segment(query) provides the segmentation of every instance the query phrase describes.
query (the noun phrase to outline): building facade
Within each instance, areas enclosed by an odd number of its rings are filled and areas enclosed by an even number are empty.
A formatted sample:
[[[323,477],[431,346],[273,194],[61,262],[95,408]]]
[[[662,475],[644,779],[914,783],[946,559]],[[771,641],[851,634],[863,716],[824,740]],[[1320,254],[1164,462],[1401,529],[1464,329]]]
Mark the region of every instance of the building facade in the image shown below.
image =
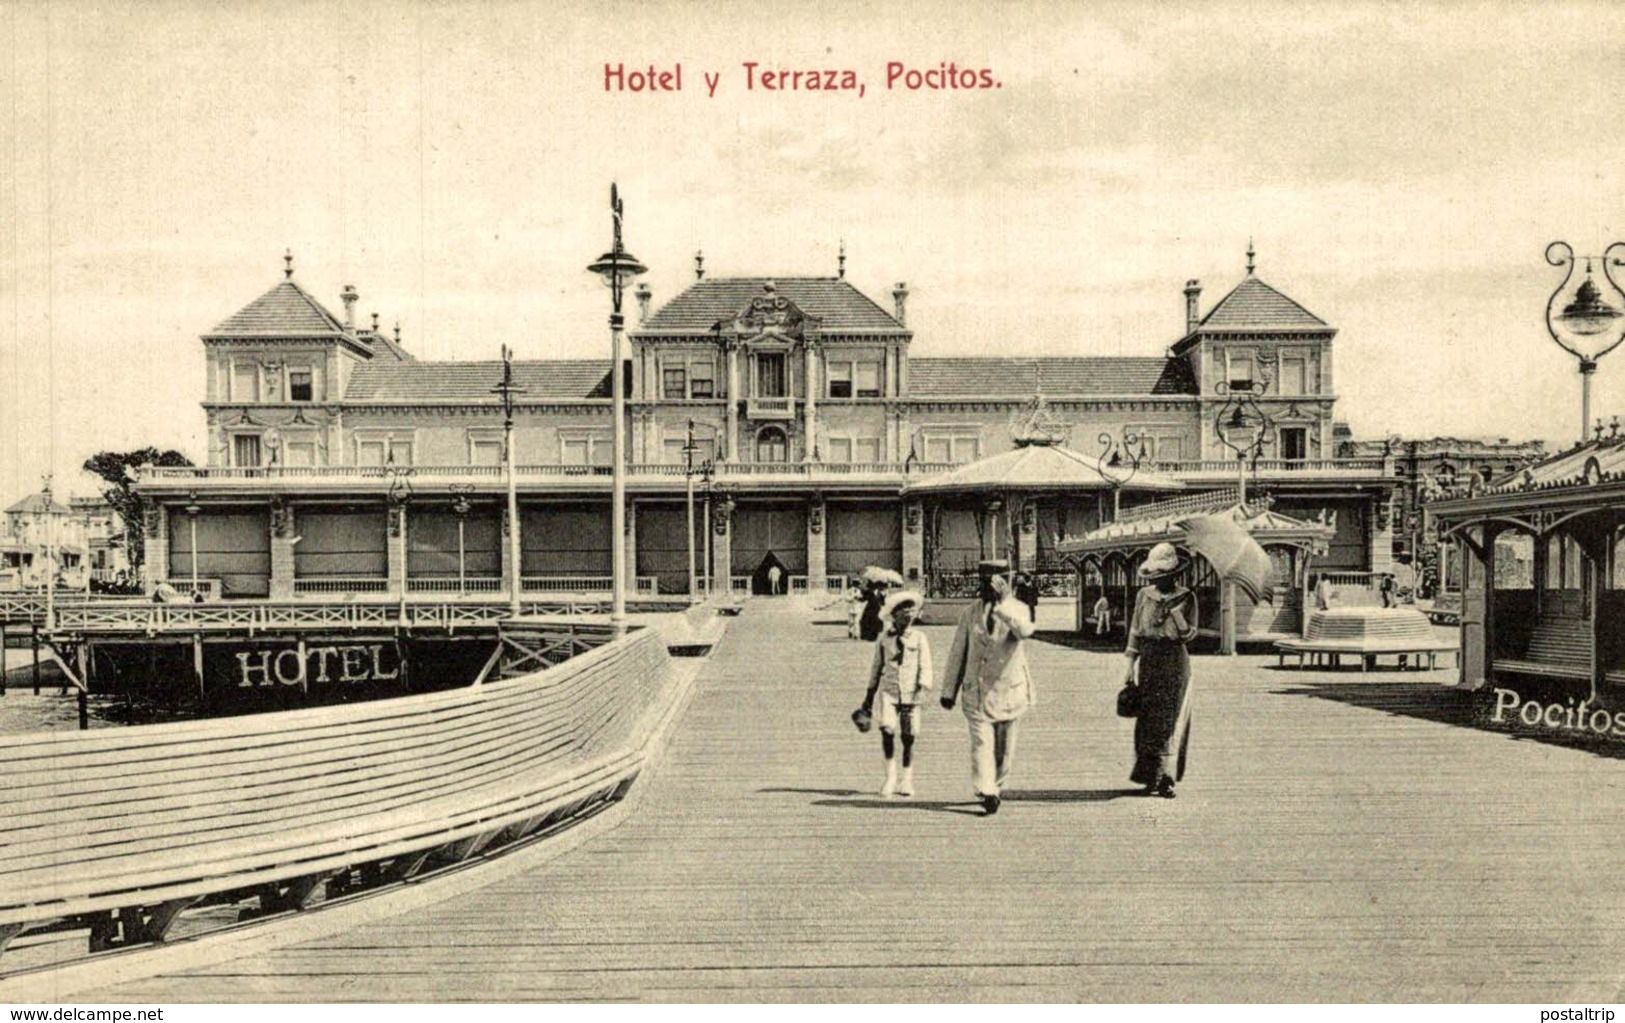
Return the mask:
[[[1013,449],[1036,407],[1059,427],[1053,442],[1092,458],[1123,450],[1191,489],[1232,485],[1243,468],[1283,513],[1336,521],[1327,563],[1350,570],[1380,570],[1392,555],[1393,458],[1335,451],[1334,328],[1255,275],[1250,252],[1246,277],[1204,313],[1198,281],[1185,284],[1183,335],[1140,357],[934,357],[908,326],[909,288],[899,283],[884,306],[837,276],[709,278],[697,260],[694,282],[662,306],[641,286],[624,373],[629,470],[628,565],[641,591],[687,592],[687,488],[696,484],[698,572],[719,586],[759,589],[773,564],[799,588],[818,591],[873,564],[894,569],[929,587],[994,551],[1033,571],[1052,567],[1056,542],[1091,529],[1113,515],[1107,480],[1006,500],[994,493],[928,499],[931,477]],[[417,361],[394,335],[356,323],[357,289],[346,286],[337,316],[293,279],[291,262],[281,282],[203,335],[209,451],[205,467],[144,469],[139,486],[156,509],[147,526],[150,576],[212,589],[224,596],[279,599],[319,593],[438,594],[606,587],[610,571],[609,500],[612,414],[608,360],[518,361],[513,461],[519,494],[518,523],[506,521],[500,362]],[[1261,456],[1241,463],[1214,429],[1230,392],[1241,382],[1257,382],[1269,421]],[[503,537],[519,529],[517,565]]]
[[[58,584],[80,589],[90,579],[110,582],[129,567],[122,544],[122,527],[115,511],[99,498],[74,497],[65,506],[43,491],[25,497],[6,509],[0,524],[0,590],[42,588],[51,570],[53,551]]]
[[[1395,480],[1390,517],[1393,527],[1395,560],[1414,564],[1423,595],[1432,595],[1438,588],[1455,593],[1460,581],[1453,569],[1460,563],[1449,556],[1441,544],[1438,525],[1426,511],[1426,503],[1460,490],[1476,479],[1480,486],[1508,476],[1547,456],[1544,441],[1441,437],[1409,439],[1394,435],[1382,440],[1340,439],[1337,453],[1346,458],[1380,458],[1391,464]],[[1530,572],[1532,553],[1515,537],[1509,537],[1497,570],[1510,575]]]

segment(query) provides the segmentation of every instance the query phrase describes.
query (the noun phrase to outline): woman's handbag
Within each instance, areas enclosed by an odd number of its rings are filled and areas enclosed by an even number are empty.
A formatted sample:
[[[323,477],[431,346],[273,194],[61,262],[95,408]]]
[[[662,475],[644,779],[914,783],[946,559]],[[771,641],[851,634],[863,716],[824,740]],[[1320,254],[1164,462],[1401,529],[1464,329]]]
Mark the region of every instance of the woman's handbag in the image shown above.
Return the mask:
[[[1118,716],[1126,718],[1137,718],[1142,714],[1143,708],[1142,694],[1139,686],[1134,684],[1127,684],[1117,693],[1116,706],[1116,712]]]

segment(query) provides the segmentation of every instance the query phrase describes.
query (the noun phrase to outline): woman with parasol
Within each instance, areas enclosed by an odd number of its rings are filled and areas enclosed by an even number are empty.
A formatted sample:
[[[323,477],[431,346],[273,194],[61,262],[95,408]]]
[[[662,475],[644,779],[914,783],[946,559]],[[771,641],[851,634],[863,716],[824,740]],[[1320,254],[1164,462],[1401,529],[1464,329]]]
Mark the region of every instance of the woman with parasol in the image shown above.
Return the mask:
[[[1197,634],[1197,602],[1193,592],[1175,581],[1184,565],[1172,543],[1157,544],[1137,573],[1142,582],[1128,624],[1126,687],[1133,687],[1137,714],[1135,730],[1135,763],[1130,780],[1145,786],[1145,794],[1173,798],[1175,783],[1183,777],[1190,728],[1190,665],[1186,646]]]
[[[885,629],[882,609],[889,587],[903,585],[903,577],[895,571],[875,566],[870,566],[865,569],[862,577],[864,582],[864,607],[859,623],[859,638],[866,642],[874,642]]]

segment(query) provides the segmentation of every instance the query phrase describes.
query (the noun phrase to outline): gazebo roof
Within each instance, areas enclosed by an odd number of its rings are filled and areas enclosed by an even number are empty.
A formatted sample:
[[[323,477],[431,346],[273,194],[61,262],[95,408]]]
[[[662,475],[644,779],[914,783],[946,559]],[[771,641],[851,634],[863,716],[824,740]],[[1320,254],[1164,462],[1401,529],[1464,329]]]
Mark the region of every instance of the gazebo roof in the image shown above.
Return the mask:
[[[1115,484],[1100,473],[1096,459],[1055,444],[1027,443],[1016,448],[911,483],[904,490],[910,494],[944,494],[974,492],[1029,491],[1098,491],[1112,489]],[[1183,482],[1168,476],[1140,470],[1122,484],[1122,489],[1140,491],[1176,491],[1184,488]]]
[[[1186,505],[1164,515],[1131,517],[1093,530],[1081,537],[1063,539],[1055,548],[1057,553],[1077,555],[1148,548],[1162,542],[1180,543],[1186,534],[1180,522],[1198,515],[1225,512],[1225,506],[1221,505],[1204,510]],[[1227,509],[1261,545],[1286,545],[1323,549],[1335,535],[1335,526],[1327,521],[1302,520],[1276,512],[1263,505],[1249,507],[1231,503]],[[1226,498],[1233,498],[1233,491],[1222,492]]]

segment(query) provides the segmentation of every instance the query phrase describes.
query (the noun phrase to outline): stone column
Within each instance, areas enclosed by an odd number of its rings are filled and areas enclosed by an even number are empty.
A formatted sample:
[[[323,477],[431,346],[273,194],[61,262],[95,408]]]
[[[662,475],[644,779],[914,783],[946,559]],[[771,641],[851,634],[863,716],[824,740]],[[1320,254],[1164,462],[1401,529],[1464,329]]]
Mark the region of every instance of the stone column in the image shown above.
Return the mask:
[[[1373,574],[1393,571],[1393,534],[1390,510],[1391,493],[1384,490],[1378,492],[1373,499],[1368,525],[1369,545],[1369,561]]]
[[[827,507],[822,494],[814,494],[808,498],[807,517],[807,562],[808,592],[812,594],[825,593],[827,572]]]
[[[168,581],[169,575],[169,517],[167,505],[158,504],[148,510],[143,527],[146,531],[143,573],[143,590],[149,597],[160,582]]]
[[[1016,559],[1013,559],[1012,569],[1019,571],[1036,571],[1038,567],[1037,550],[1037,539],[1038,535],[1037,518],[1038,507],[1034,498],[1028,497],[1020,500],[1019,509],[1012,509],[1012,513],[1016,516],[1013,524],[1017,539],[1015,546]]]
[[[722,344],[723,358],[726,364],[727,380],[726,421],[726,458],[730,461],[738,461],[738,403],[740,398],[737,343],[732,339],[725,339]]]
[[[902,571],[908,585],[914,587],[923,585],[924,567],[924,511],[920,501],[904,501],[901,507],[902,521]]]
[[[731,555],[731,528],[732,500],[725,500],[712,503],[712,527],[713,591],[721,596],[731,593],[732,560]]]
[[[804,343],[804,372],[803,376],[805,392],[804,415],[804,449],[806,461],[812,461],[818,448],[817,442],[816,401],[819,388],[821,375],[818,371],[818,358],[816,342],[809,340]]]
[[[387,591],[390,597],[400,600],[406,593],[407,512],[405,502],[392,503],[385,509],[389,518],[387,544]]]
[[[270,571],[269,596],[271,600],[289,600],[295,596],[294,538],[297,534],[294,508],[288,504],[273,501],[271,514]]]

